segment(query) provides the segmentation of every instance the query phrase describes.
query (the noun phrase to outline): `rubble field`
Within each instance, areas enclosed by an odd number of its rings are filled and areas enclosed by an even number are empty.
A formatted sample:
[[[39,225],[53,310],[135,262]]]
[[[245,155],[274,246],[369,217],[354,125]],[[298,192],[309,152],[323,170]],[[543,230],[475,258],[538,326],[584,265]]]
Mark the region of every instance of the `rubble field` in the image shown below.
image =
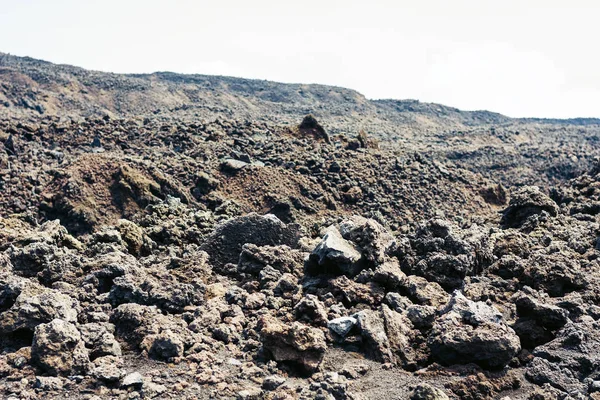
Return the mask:
[[[0,63],[5,102],[0,117],[0,397],[7,399],[400,399],[423,400],[464,399],[600,399],[600,168],[597,125],[582,122],[470,121],[471,130],[428,132],[423,126],[394,140],[370,130],[354,130],[353,121],[298,113],[291,105],[284,117],[256,118],[214,110],[201,116],[179,109],[174,112],[98,112],[106,104],[87,98],[96,107],[77,111],[32,106],[23,88],[47,82],[29,70],[12,66]],[[411,129],[388,117],[385,127],[407,133]],[[38,83],[14,79],[14,70]],[[562,137],[565,144],[553,144],[547,137]]]

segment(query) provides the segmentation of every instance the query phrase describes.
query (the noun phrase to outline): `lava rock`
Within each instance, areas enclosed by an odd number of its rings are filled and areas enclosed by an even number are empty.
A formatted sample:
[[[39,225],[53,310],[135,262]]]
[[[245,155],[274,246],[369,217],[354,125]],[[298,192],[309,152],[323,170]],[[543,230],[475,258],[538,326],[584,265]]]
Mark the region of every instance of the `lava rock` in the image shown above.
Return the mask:
[[[428,338],[428,344],[435,359],[446,365],[475,363],[488,368],[500,368],[504,366],[520,351],[521,347],[519,338],[513,330],[503,321],[502,316],[496,309],[481,302],[474,302],[467,299],[458,291],[453,294],[452,299],[435,322]]]
[[[297,365],[305,372],[313,372],[317,370],[322,361],[326,348],[325,336],[321,330],[313,328],[298,322],[294,322],[291,324],[285,324],[270,316],[264,316],[260,322],[260,333],[264,348],[271,354],[276,361],[281,362],[291,362]]]
[[[531,216],[540,214],[545,211],[552,216],[556,216],[559,210],[557,205],[551,198],[546,195],[536,186],[527,186],[518,190],[511,198],[508,207],[504,210],[501,221],[501,224],[507,227],[520,227]]]
[[[449,400],[449,397],[441,390],[427,384],[419,384],[413,391],[410,396],[408,400]]]
[[[327,323],[327,327],[336,334],[341,337],[345,337],[358,322],[356,318],[348,316],[342,317],[331,320]]]
[[[66,322],[76,322],[78,313],[79,303],[74,299],[57,291],[51,289],[39,288],[35,286],[26,286],[21,292],[10,309],[1,314],[0,323],[0,332],[8,333],[23,330],[33,331],[36,326],[43,323],[48,323],[55,319],[59,319]]]
[[[211,263],[216,270],[220,270],[227,263],[238,262],[240,253],[244,244],[250,243],[259,246],[269,246],[286,245],[292,248],[297,248],[300,235],[299,226],[294,224],[285,224],[273,215],[262,216],[255,213],[228,220],[216,227],[214,232],[206,239],[202,246],[202,250],[206,251],[210,256]]]
[[[362,257],[361,253],[352,243],[345,240],[336,228],[330,228],[316,248],[312,251],[306,264],[306,269],[309,274],[337,274],[342,273],[352,277],[357,274],[362,270],[364,265],[360,262]]]
[[[59,319],[55,319],[49,323],[39,325],[35,328],[32,347],[32,361],[43,370],[52,375],[69,375],[86,372],[89,366],[89,360],[88,353],[82,340],[79,332],[73,324]]]

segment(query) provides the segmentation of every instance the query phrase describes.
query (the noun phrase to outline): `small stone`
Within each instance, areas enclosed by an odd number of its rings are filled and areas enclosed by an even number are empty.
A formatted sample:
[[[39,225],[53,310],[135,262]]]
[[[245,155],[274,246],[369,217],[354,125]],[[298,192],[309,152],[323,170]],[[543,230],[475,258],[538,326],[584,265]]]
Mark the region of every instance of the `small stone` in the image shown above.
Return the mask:
[[[141,393],[143,398],[154,398],[161,395],[167,391],[167,387],[163,385],[152,382],[145,382],[143,385]]]
[[[320,242],[310,255],[307,265],[307,269],[311,274],[340,273],[346,274],[350,276],[356,275],[362,267],[359,262],[362,256],[356,247],[350,242],[344,239],[336,228],[331,227]]]
[[[415,389],[410,396],[410,400],[449,400],[449,397],[441,390],[431,386],[427,384],[419,384]]]
[[[264,390],[273,390],[280,386],[286,382],[286,378],[283,377],[278,375],[273,375],[265,378],[263,382],[262,386]]]
[[[130,387],[140,388],[143,384],[144,383],[144,379],[142,375],[138,372],[134,372],[129,374],[124,377],[121,383],[121,387],[125,388]]]
[[[124,376],[124,371],[120,367],[120,361],[117,357],[111,356],[106,356],[104,357],[100,357],[93,361],[93,365],[90,374],[98,379],[103,380],[109,382],[116,382]]]
[[[237,172],[249,165],[249,164],[243,161],[232,159],[227,159],[222,162],[221,167],[221,168],[224,172],[228,172],[233,173]]]
[[[61,378],[55,377],[47,377],[37,376],[33,387],[40,389],[44,391],[48,391],[59,390],[63,389],[63,382]]]
[[[260,388],[254,387],[250,387],[237,393],[237,397],[236,398],[240,400],[252,400],[256,399],[257,400],[262,398],[262,391]]]
[[[183,356],[184,349],[184,345],[180,337],[171,331],[169,329],[158,334],[146,336],[140,346],[148,351],[150,357],[161,360],[167,360],[171,358]]]
[[[329,321],[327,325],[329,329],[341,337],[345,337],[356,324],[357,323],[357,319],[353,317],[347,316],[346,317],[342,317]]]

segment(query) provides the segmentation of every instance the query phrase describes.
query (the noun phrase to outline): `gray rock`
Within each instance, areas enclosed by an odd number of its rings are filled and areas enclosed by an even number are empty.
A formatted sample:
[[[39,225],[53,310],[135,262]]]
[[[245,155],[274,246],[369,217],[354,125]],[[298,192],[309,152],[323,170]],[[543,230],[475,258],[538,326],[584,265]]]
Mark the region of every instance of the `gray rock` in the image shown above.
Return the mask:
[[[221,164],[221,169],[226,172],[235,173],[248,166],[250,164],[248,163],[243,161],[232,159],[225,159]]]
[[[545,194],[536,186],[526,186],[521,188],[515,193],[511,197],[508,207],[504,210],[501,222],[501,224],[510,227],[519,227],[531,216],[540,214],[545,211],[552,216],[556,216],[559,210],[557,204],[549,197]]]
[[[437,388],[431,386],[427,384],[419,384],[414,390],[411,394],[409,400],[449,400],[449,397],[441,390]]]
[[[358,247],[369,267],[375,267],[387,261],[389,255],[395,251],[397,245],[396,240],[393,235],[389,232],[377,221],[359,216],[352,216],[339,224],[339,232],[343,238],[352,242]]]
[[[341,337],[345,337],[350,331],[358,322],[356,318],[349,316],[345,316],[347,317],[343,317],[337,318],[332,320],[327,323],[327,327],[332,331]]]
[[[169,330],[164,330],[158,334],[146,336],[139,347],[146,350],[151,358],[162,360],[168,360],[172,358],[183,356],[184,350],[184,344],[181,338],[173,332]]]
[[[533,319],[542,326],[551,330],[555,330],[564,326],[568,321],[568,311],[552,304],[548,304],[523,292],[519,292],[513,300],[517,308],[517,312],[520,317],[528,317]]]
[[[504,366],[520,351],[521,347],[519,338],[513,330],[503,321],[500,313],[492,307],[480,302],[475,303],[465,298],[459,292],[455,292],[452,299],[434,324],[428,338],[428,344],[435,359],[446,365],[476,363],[484,367],[497,368]]]
[[[155,398],[160,396],[165,393],[169,389],[164,385],[158,384],[151,382],[144,382],[142,387],[141,394],[143,398]]]
[[[407,281],[407,276],[401,270],[397,260],[389,260],[378,266],[375,270],[373,274],[372,281],[376,282],[380,284],[388,289],[393,291],[405,286]]]
[[[380,312],[371,310],[364,310],[354,315],[357,321],[357,325],[364,340],[367,347],[367,353],[378,361],[385,363],[393,362],[394,358],[388,336],[387,336],[383,319]]]
[[[414,326],[418,328],[431,328],[436,316],[436,310],[433,306],[416,305],[412,305],[407,308],[407,316]]]
[[[139,388],[144,384],[144,377],[138,372],[134,372],[127,375],[122,379],[121,383],[121,387],[126,388],[130,387]]]
[[[450,297],[437,282],[428,282],[425,278],[419,276],[412,275],[407,276],[405,290],[413,301],[419,304],[432,306],[437,308],[447,303]]]
[[[63,389],[64,384],[62,379],[58,377],[49,377],[37,376],[34,385],[35,388],[45,391],[55,391]]]
[[[362,256],[356,246],[343,238],[336,228],[330,227],[322,240],[311,253],[307,262],[307,272],[314,274],[320,274],[331,273],[336,274],[340,273],[353,276],[359,273],[363,266],[360,262]]]
[[[238,272],[248,273],[254,275],[261,273],[264,268],[268,267],[277,271],[281,274],[286,273],[298,273],[302,270],[305,253],[295,249],[293,249],[286,245],[270,246],[258,246],[251,243],[247,243],[242,246],[242,250],[239,255]]]
[[[114,325],[107,323],[88,323],[80,326],[79,329],[83,340],[87,348],[90,349],[90,357],[95,358],[105,356],[122,356],[121,347],[114,336]]]
[[[534,349],[532,353],[535,357],[527,368],[526,375],[528,379],[539,385],[548,384],[555,388],[569,393],[574,391],[584,393],[588,390],[586,379],[595,377],[594,369],[589,366],[600,365],[600,322],[584,319],[578,323],[569,322],[558,332],[555,339]]]
[[[442,315],[450,312],[459,314],[462,321],[473,326],[478,326],[486,322],[493,323],[500,323],[503,318],[501,313],[497,309],[482,302],[475,302],[468,299],[459,291],[455,291],[447,304],[441,312]]]
[[[261,389],[257,387],[246,387],[245,389],[238,392],[236,396],[236,399],[243,400],[258,400],[262,398],[263,393]]]
[[[159,334],[164,331],[170,331],[177,336],[184,346],[191,347],[196,341],[193,332],[189,330],[185,321],[170,315],[164,315],[158,311],[157,307],[144,306],[136,304],[123,304],[114,310],[110,320],[115,326],[117,336],[122,338],[134,346],[140,346],[145,337]],[[154,339],[149,339],[144,346],[151,345],[145,349],[149,351]],[[158,336],[154,336],[153,338],[158,338]]]
[[[408,297],[400,295],[399,293],[393,292],[388,292],[385,296],[384,300],[386,304],[387,304],[393,309],[398,312],[402,312],[407,310],[413,304]]]
[[[36,326],[43,323],[48,323],[55,319],[60,319],[66,322],[75,322],[77,319],[77,309],[79,306],[77,300],[51,289],[41,288],[31,285],[23,289],[10,309],[1,314],[0,323],[0,332],[8,333],[23,329],[33,331]]]
[[[420,225],[415,234],[410,236],[407,241],[401,241],[401,248],[398,252],[402,267],[406,273],[421,276],[432,282],[439,283],[445,290],[453,290],[461,287],[465,277],[478,274],[492,263],[495,259],[493,252],[493,244],[486,229],[477,225],[473,225],[468,229],[461,229],[442,219],[432,219]]]
[[[250,243],[259,246],[269,246],[286,245],[292,248],[296,248],[301,235],[299,226],[294,224],[285,224],[274,215],[268,214],[263,216],[256,213],[251,213],[244,216],[232,218],[218,225],[202,244],[201,249],[209,254],[212,267],[219,271],[228,263],[237,263],[244,244]]]
[[[272,376],[267,376],[263,381],[262,388],[265,390],[270,390],[268,391],[274,390],[286,382],[286,378],[282,376],[278,375],[270,375]]]

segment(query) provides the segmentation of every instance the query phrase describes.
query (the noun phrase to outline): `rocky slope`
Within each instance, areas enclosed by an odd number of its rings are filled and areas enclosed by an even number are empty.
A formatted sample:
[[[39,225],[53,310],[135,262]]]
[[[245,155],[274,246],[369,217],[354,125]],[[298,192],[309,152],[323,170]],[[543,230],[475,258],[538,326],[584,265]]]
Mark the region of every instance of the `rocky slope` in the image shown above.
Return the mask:
[[[66,398],[415,399],[600,399],[599,281],[600,277],[600,167],[596,143],[600,130],[593,120],[553,121],[518,121],[487,112],[467,113],[441,106],[412,102],[370,101],[350,90],[308,85],[287,85],[230,78],[160,74],[137,76],[106,74],[3,55],[0,63],[0,189],[0,396],[9,399]]]

